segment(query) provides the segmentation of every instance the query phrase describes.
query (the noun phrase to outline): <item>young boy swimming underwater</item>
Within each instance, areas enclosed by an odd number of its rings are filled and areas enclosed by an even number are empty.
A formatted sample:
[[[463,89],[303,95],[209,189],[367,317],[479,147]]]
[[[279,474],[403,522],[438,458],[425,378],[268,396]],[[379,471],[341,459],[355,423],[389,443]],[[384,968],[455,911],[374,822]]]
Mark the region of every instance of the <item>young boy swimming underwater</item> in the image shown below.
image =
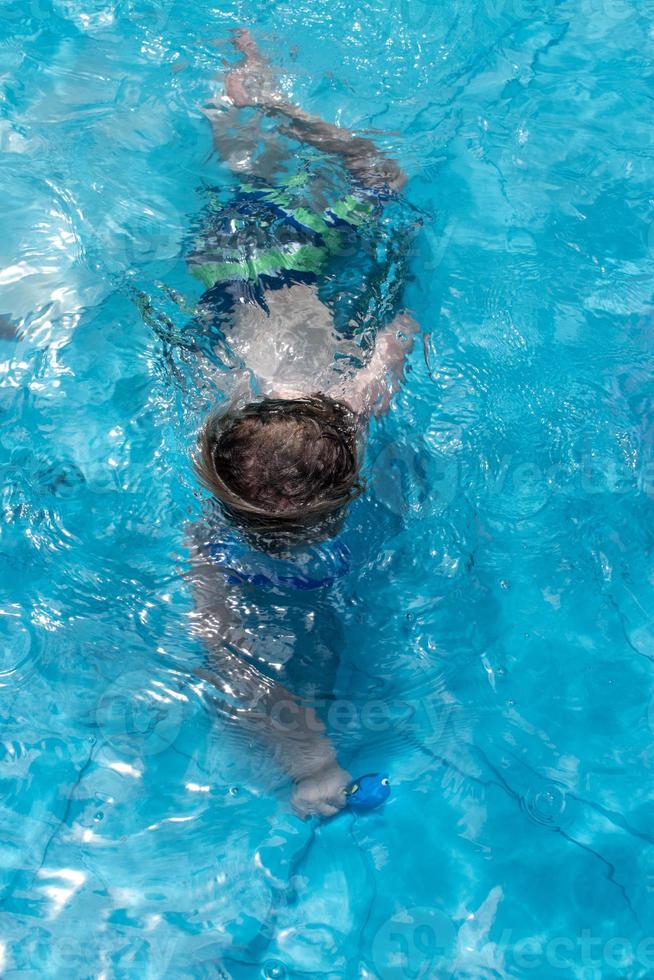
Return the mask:
[[[192,579],[195,599],[194,626],[208,650],[207,670],[201,672],[221,693],[229,715],[265,741],[279,767],[294,782],[293,803],[298,813],[331,815],[343,806],[348,774],[338,764],[324,727],[310,704],[319,686],[327,690],[337,664],[333,649],[340,628],[325,596],[347,567],[347,556],[337,542],[330,550],[325,544],[338,530],[345,506],[361,492],[360,469],[363,441],[370,416],[386,411],[400,381],[417,326],[407,313],[393,314],[398,266],[380,216],[406,182],[401,170],[368,140],[325,122],[282,99],[275,89],[271,71],[247,30],[234,33],[234,45],[244,58],[227,76],[225,96],[206,108],[220,157],[239,177],[239,192],[231,202],[217,202],[190,257],[190,267],[207,288],[199,306],[205,319],[221,318],[230,348],[245,368],[238,396],[206,422],[200,440],[198,473],[238,532],[196,525],[192,533]],[[300,144],[293,173],[278,174],[288,163],[290,141]],[[257,110],[251,121],[236,118],[244,107]],[[271,119],[279,124],[273,131],[260,128]]]

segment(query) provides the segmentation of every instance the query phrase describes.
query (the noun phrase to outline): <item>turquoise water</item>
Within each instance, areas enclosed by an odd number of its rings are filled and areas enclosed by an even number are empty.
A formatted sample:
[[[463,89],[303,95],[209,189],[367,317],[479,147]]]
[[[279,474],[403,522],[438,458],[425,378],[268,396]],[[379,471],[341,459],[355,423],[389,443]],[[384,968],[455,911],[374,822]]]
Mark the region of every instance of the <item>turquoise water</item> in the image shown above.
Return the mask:
[[[654,745],[653,384],[654,162],[651,117],[654,4],[640,0],[456,0],[225,2],[218,6],[145,0],[25,0],[2,4],[0,159],[4,205],[0,281],[3,514],[1,558],[0,972],[3,977],[651,977],[654,972]],[[321,707],[343,763],[354,773],[387,770],[394,792],[383,810],[314,827],[291,815],[287,787],[269,778],[267,758],[226,725],[194,670],[204,657],[191,633],[184,538],[203,501],[188,456],[200,421],[221,390],[220,379],[200,379],[192,355],[174,342],[200,292],[183,259],[208,186],[227,186],[200,109],[230,48],[228,29],[247,23],[281,69],[283,89],[310,110],[351,128],[372,130],[409,174],[405,198],[419,225],[406,297],[425,333],[390,415],[373,426],[367,456],[368,493],[352,507],[341,538],[351,552],[350,572],[304,609],[340,660],[331,698]],[[279,609],[260,614],[270,647],[303,654]]]

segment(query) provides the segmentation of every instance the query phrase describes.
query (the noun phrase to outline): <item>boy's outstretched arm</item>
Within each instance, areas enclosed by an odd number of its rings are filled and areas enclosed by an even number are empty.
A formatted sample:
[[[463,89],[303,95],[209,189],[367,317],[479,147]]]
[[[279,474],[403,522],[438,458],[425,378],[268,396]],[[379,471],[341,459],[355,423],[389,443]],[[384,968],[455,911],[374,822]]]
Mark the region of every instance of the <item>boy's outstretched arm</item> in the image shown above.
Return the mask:
[[[271,758],[293,782],[292,805],[300,817],[315,814],[331,816],[345,805],[344,789],[350,777],[338,764],[333,746],[325,733],[325,726],[312,709],[280,684],[263,674],[247,657],[248,636],[240,626],[237,613],[230,605],[228,587],[221,587],[220,572],[203,552],[200,529],[196,526],[188,536],[187,543],[190,548],[190,582],[193,595],[192,630],[201,640],[207,652],[206,665],[195,673],[214,686],[232,706],[235,719],[271,753]]]
[[[373,353],[366,366],[345,381],[333,387],[328,393],[332,397],[345,401],[358,416],[382,415],[388,410],[392,396],[397,390],[403,377],[406,358],[413,348],[414,338],[419,329],[418,323],[407,313],[401,313],[390,324],[378,333]]]
[[[283,126],[282,132],[298,141],[307,143],[326,153],[338,156],[351,174],[365,187],[399,190],[406,184],[406,176],[397,163],[383,155],[371,140],[357,136],[348,130],[328,123],[290,103],[280,102],[265,108],[269,115],[282,116],[289,120],[289,124]]]
[[[396,162],[383,155],[371,140],[354,135],[351,131],[331,124],[284,100],[272,85],[270,69],[248,30],[240,29],[234,33],[234,47],[244,55],[244,61],[230,72],[226,80],[226,93],[236,107],[256,106],[269,115],[287,120],[281,131],[299,141],[307,143],[325,152],[339,157],[349,172],[364,186],[400,190],[406,182],[406,176]]]

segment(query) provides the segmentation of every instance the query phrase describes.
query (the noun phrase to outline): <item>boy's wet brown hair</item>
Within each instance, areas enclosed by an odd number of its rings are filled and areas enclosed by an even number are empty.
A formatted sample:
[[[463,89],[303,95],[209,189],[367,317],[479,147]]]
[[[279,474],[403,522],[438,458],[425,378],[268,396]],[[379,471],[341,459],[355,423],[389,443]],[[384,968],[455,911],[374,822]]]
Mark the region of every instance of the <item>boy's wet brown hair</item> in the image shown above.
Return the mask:
[[[196,469],[202,482],[239,520],[262,526],[284,526],[310,523],[339,510],[362,492],[359,474],[356,415],[346,405],[322,395],[295,399],[267,399],[249,404],[240,410],[214,413],[206,422],[200,436]]]

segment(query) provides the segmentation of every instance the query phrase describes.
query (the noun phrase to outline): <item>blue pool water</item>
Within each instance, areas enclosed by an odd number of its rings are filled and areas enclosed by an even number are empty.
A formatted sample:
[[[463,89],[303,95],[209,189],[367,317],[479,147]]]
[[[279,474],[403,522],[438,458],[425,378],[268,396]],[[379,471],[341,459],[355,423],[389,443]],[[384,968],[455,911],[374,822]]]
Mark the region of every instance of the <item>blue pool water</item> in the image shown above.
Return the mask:
[[[0,241],[0,382],[3,515],[0,578],[2,734],[0,753],[0,974],[4,977],[539,977],[651,977],[654,973],[654,305],[654,147],[651,122],[654,3],[649,0],[376,0],[225,0],[219,5],[148,0],[2,0],[0,52],[3,231]],[[229,49],[229,29],[247,23],[280,68],[284,90],[308,109],[350,128],[373,131],[409,174],[405,203],[418,223],[406,298],[424,332],[393,408],[372,430],[366,461],[368,492],[351,509],[342,536],[351,564],[330,590],[305,598],[305,634],[314,620],[340,663],[331,697],[320,708],[350,772],[388,771],[394,791],[384,809],[314,827],[295,818],[263,752],[227,727],[193,668],[203,665],[203,649],[191,633],[185,537],[203,502],[188,455],[201,420],[221,391],[173,341],[190,318],[174,297],[192,306],[200,294],[183,258],[209,186],[228,185],[200,110]],[[279,608],[260,622],[271,648],[302,655],[300,637]]]

